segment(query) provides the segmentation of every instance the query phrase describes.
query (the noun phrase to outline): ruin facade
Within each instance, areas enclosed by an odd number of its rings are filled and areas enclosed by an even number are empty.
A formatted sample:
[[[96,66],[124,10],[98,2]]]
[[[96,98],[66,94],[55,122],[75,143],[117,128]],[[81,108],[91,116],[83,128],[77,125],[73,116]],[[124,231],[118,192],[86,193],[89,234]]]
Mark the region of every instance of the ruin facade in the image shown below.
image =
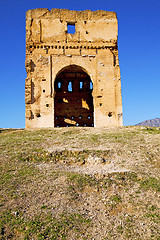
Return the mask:
[[[25,64],[26,68],[27,76],[25,83],[25,102],[26,106],[25,117],[25,124],[26,128],[56,127],[73,126],[90,126],[99,127],[122,126],[123,122],[122,117],[122,106],[120,73],[117,42],[118,32],[118,26],[117,17],[115,12],[101,11],[92,11],[88,10],[82,11],[73,11],[65,9],[33,9],[26,12],[26,60]]]

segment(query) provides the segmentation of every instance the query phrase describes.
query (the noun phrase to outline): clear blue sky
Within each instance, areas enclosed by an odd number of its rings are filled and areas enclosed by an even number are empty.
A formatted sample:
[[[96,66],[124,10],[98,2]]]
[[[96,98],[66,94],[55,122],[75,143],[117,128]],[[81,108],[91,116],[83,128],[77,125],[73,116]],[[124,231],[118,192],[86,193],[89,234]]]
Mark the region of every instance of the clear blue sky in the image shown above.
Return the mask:
[[[120,66],[121,70],[122,90],[124,125],[133,125],[144,120],[160,117],[160,0],[98,0],[100,1],[88,0],[75,1],[67,0],[29,0],[25,1],[21,0],[0,0],[0,88],[0,128],[25,128],[25,80],[26,76],[25,67],[25,13],[28,9],[41,8],[67,8],[71,10],[83,10],[87,9],[94,10],[104,10],[117,12],[119,24],[119,35],[118,39]]]

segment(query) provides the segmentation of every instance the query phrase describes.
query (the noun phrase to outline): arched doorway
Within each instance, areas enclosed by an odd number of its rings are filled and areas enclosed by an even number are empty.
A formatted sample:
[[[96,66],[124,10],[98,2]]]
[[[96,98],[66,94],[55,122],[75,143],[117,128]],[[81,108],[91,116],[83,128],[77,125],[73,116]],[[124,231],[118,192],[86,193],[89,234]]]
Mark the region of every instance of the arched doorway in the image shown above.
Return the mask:
[[[94,117],[93,110],[94,112],[92,92],[93,90],[93,85],[91,80],[89,76],[81,67],[74,65],[70,65],[62,70],[57,76],[55,80],[54,87],[55,92],[54,103],[54,127],[81,126],[94,126]]]

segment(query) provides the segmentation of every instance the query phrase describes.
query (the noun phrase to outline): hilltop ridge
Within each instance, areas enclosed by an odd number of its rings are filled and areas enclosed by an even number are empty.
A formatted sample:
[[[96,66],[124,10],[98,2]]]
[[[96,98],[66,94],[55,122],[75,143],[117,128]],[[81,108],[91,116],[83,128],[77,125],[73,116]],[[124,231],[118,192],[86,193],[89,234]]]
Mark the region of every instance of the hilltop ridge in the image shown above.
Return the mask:
[[[138,126],[145,126],[156,127],[160,127],[160,118],[156,118],[154,119],[146,120],[135,125]]]

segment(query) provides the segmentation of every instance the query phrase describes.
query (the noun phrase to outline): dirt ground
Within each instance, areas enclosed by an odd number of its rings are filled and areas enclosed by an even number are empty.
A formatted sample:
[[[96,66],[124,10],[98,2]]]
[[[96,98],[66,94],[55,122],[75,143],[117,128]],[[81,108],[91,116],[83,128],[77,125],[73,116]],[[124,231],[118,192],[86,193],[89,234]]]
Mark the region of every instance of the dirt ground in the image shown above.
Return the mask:
[[[19,129],[0,129],[0,154],[1,184],[0,213],[1,217],[0,224],[0,239],[93,239],[97,240],[102,239],[160,239],[160,135],[160,128],[136,127],[106,128],[101,129],[91,128],[78,128],[62,128],[34,130],[30,131]]]

